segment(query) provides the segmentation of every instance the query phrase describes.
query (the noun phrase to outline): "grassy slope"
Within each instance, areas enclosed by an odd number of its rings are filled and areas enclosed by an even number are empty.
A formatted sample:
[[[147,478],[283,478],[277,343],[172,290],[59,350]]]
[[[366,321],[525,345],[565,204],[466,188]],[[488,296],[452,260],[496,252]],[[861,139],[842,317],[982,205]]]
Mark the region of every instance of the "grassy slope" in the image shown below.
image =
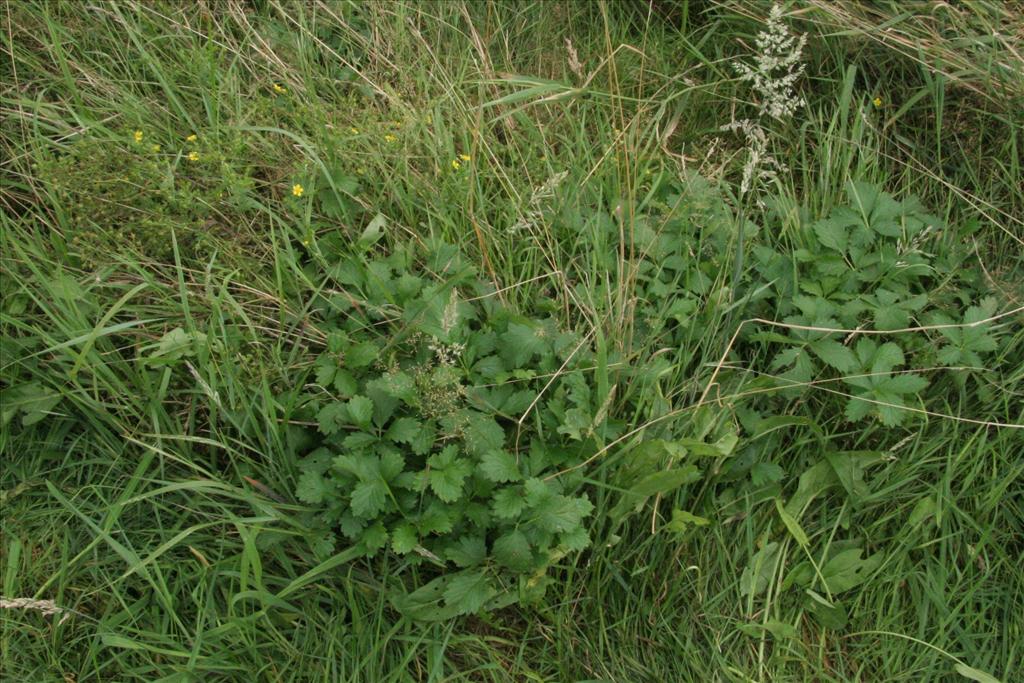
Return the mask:
[[[384,213],[407,235],[439,235],[466,246],[491,276],[515,303],[553,296],[569,316],[597,322],[638,360],[653,350],[629,347],[632,294],[627,260],[605,257],[588,232],[539,223],[524,234],[508,230],[525,212],[531,191],[562,170],[582,201],[636,207],[653,175],[675,172],[680,151],[706,176],[736,178],[736,141],[710,142],[745,96],[728,63],[751,39],[766,8],[757,3],[620,5],[558,3],[444,4],[279,4],[268,0],[217,11],[140,4],[6,3],[3,108],[3,380],[35,380],[63,397],[53,419],[0,431],[3,471],[2,595],[47,597],[80,613],[59,627],[30,612],[0,610],[3,671],[13,679],[199,680],[937,680],[952,673],[955,657],[1008,681],[1019,677],[1024,650],[1021,475],[1024,463],[1019,432],[934,419],[893,435],[891,461],[871,473],[871,493],[857,508],[853,531],[884,555],[882,564],[847,604],[852,623],[839,632],[818,628],[789,600],[741,595],[738,577],[761,542],[779,530],[772,501],[741,499],[717,514],[713,526],[680,540],[650,534],[648,520],[636,521],[613,548],[602,542],[566,567],[545,605],[423,627],[396,617],[380,589],[396,566],[388,560],[318,569],[290,503],[274,503],[266,490],[290,500],[296,465],[273,399],[322,341],[307,308],[314,292],[299,244],[316,226],[290,210],[289,188],[320,163],[339,163],[362,178],[358,201]],[[806,85],[809,102],[782,151],[792,169],[770,193],[814,218],[840,200],[846,179],[867,177],[898,193],[915,192],[953,228],[934,240],[933,251],[975,248],[1005,309],[1020,305],[1024,198],[1020,162],[1022,71],[992,30],[1014,31],[997,6],[944,18],[960,38],[942,38],[930,21],[897,18],[905,43],[821,32],[883,19],[807,5],[802,30],[813,31]],[[138,128],[180,174],[190,176],[209,212],[155,207],[216,237],[92,271],[70,268],[53,233],[70,230],[74,209],[63,205],[45,164],[84,131],[106,164],[140,155],[130,136]],[[165,331],[177,326],[244,343],[246,358],[198,354],[187,371],[157,373],[134,361]],[[673,376],[667,394],[696,397],[737,323],[724,315],[674,358],[689,357],[700,376]],[[545,105],[480,107],[513,91],[493,80],[509,73],[579,85],[593,73],[588,98],[554,85],[537,96],[565,95]],[[816,541],[834,537],[844,517],[824,503],[802,521]],[[784,443],[777,462],[793,474],[818,456],[816,441]],[[799,626],[795,641],[744,634],[736,625],[773,619]],[[1021,386],[1020,352],[999,358],[1005,387]],[[236,194],[209,178],[226,168],[251,182]],[[829,439],[849,436],[849,425],[821,414]],[[184,137],[195,131],[202,160],[189,167]],[[450,160],[463,151],[474,158],[461,173],[448,173]],[[923,525],[907,522],[924,501],[935,508]],[[1020,423],[1020,396],[1007,395],[1006,415]],[[570,38],[584,69],[573,74],[564,40]],[[707,501],[695,490],[675,502],[694,507]],[[955,59],[966,45],[979,56],[966,66]],[[1024,345],[1018,317],[1007,348]],[[752,206],[753,220],[780,223]],[[945,412],[964,410],[953,395]]]

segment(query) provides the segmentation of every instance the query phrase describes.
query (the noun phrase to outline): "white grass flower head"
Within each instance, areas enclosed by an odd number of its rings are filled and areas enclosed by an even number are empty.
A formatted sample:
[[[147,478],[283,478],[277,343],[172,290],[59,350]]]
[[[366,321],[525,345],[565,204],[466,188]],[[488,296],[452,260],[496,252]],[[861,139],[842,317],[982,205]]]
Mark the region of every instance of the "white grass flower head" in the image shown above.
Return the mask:
[[[756,38],[757,53],[754,66],[740,63],[735,66],[742,81],[751,81],[753,89],[760,99],[760,113],[768,115],[777,120],[791,118],[797,110],[806,104],[805,100],[795,93],[795,83],[803,73],[802,52],[807,40],[806,33],[794,37],[783,22],[783,12],[780,4],[774,4],[770,12],[766,27]]]
[[[744,166],[740,189],[740,194],[744,195],[753,188],[755,181],[763,180],[770,181],[777,177],[778,172],[786,172],[786,166],[769,153],[769,141],[765,131],[758,123],[748,119],[745,119],[721,126],[721,130],[739,132],[745,137],[747,156]]]

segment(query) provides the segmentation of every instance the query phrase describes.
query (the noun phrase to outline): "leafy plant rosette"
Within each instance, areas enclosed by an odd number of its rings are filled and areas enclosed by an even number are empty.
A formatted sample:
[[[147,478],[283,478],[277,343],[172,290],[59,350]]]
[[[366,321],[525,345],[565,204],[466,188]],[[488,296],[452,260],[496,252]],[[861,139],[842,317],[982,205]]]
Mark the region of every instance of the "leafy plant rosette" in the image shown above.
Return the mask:
[[[430,564],[441,575],[414,592],[398,596],[394,602],[400,610],[418,619],[439,619],[538,598],[547,584],[546,570],[565,555],[582,550],[590,541],[584,522],[594,507],[584,494],[577,492],[582,476],[570,469],[592,451],[584,447],[596,426],[580,374],[594,355],[578,334],[559,329],[554,320],[525,318],[503,305],[490,286],[479,281],[453,248],[439,247],[421,269],[407,250],[379,260],[345,259],[330,275],[339,288],[324,295],[324,313],[329,319],[326,350],[317,358],[306,409],[317,421],[320,445],[302,460],[297,497],[318,509],[317,519],[326,529],[337,529],[360,554],[369,557],[387,549],[404,558],[407,566]],[[321,540],[321,553],[333,549],[333,533]]]

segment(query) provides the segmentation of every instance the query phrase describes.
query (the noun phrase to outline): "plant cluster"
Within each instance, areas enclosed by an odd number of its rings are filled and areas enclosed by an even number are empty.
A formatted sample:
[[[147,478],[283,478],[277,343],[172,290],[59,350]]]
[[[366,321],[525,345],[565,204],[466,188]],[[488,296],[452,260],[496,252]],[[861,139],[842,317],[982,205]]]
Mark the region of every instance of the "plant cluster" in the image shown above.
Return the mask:
[[[302,501],[319,507],[318,519],[326,528],[335,528],[368,557],[386,548],[406,558],[408,565],[430,564],[445,574],[407,598],[403,608],[425,619],[470,612],[541,594],[546,584],[545,570],[566,554],[584,549],[590,541],[585,522],[594,506],[578,489],[580,474],[569,471],[591,452],[595,433],[609,430],[594,403],[585,369],[594,363],[593,352],[576,332],[560,329],[554,319],[523,317],[508,309],[452,247],[436,245],[420,265],[406,249],[382,259],[345,258],[330,275],[339,289],[327,292],[322,303],[328,331],[326,349],[317,359],[310,378],[304,411],[317,423],[319,446],[302,461],[297,494]],[[324,534],[319,543],[322,553],[333,548],[333,534]]]

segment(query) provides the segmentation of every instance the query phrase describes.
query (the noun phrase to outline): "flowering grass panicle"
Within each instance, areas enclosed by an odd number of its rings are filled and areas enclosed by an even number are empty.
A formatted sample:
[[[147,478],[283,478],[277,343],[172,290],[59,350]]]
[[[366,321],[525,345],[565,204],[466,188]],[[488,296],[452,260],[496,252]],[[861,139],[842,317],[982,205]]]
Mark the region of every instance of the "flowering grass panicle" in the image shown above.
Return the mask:
[[[745,137],[747,152],[739,193],[743,196],[752,189],[756,181],[774,179],[780,171],[786,171],[785,165],[770,154],[768,136],[760,120],[767,116],[779,121],[789,119],[807,102],[795,93],[795,84],[806,68],[801,62],[802,51],[806,44],[806,35],[793,36],[783,22],[783,13],[780,5],[774,4],[769,15],[766,28],[756,37],[757,54],[754,66],[741,63],[735,65],[742,81],[750,81],[755,94],[760,99],[758,120],[742,119],[722,126],[720,130],[739,132]]]
[[[57,606],[53,600],[37,600],[30,598],[17,598],[9,599],[0,597],[0,609],[25,609],[39,611],[45,616],[49,616],[62,615],[58,623],[62,624],[71,616],[71,612],[64,608]]]
[[[760,113],[768,115],[777,120],[791,118],[799,108],[806,104],[804,99],[796,94],[794,87],[797,80],[804,72],[804,66],[801,62],[802,52],[807,40],[806,33],[794,37],[783,22],[783,13],[780,5],[774,4],[769,14],[766,29],[760,32],[756,39],[757,54],[754,66],[738,63],[735,67],[742,81],[751,81],[754,91],[760,98]]]

